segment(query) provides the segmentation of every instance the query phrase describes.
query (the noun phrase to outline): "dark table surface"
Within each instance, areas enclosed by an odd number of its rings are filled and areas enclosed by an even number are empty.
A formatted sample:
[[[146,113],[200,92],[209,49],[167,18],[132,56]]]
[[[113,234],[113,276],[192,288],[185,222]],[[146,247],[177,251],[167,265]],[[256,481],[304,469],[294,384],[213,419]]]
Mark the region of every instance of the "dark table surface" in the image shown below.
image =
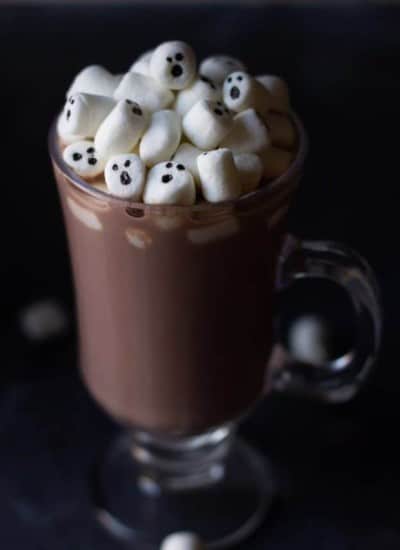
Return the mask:
[[[248,549],[305,550],[384,550],[400,548],[398,497],[400,490],[398,427],[400,420],[400,379],[395,346],[399,319],[397,282],[399,277],[397,175],[400,78],[400,10],[393,7],[340,8],[148,7],[83,7],[0,8],[1,94],[1,278],[0,319],[2,339],[0,386],[0,547],[5,550],[113,550],[114,544],[94,523],[87,485],[88,473],[119,429],[92,402],[80,382],[76,367],[74,329],[58,340],[37,345],[29,344],[18,328],[18,311],[33,300],[52,296],[72,312],[72,286],[61,216],[46,149],[46,134],[52,117],[59,108],[71,76],[88,63],[101,63],[118,73],[127,68],[138,53],[169,37],[189,40],[202,56],[224,50],[244,59],[253,72],[281,73],[291,85],[294,105],[306,123],[312,144],[305,177],[291,214],[291,229],[302,237],[340,240],[359,250],[372,263],[382,288],[386,319],[383,350],[375,375],[361,394],[352,402],[336,407],[292,397],[274,396],[261,404],[242,428],[243,435],[271,459],[280,480],[280,494],[269,517],[255,536],[241,547]]]

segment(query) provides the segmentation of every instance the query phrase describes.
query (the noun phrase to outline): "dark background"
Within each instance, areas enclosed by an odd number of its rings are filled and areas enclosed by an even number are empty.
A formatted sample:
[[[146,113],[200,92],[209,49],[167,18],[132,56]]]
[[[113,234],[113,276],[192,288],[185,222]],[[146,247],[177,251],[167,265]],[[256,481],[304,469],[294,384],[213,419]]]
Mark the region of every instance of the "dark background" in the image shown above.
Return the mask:
[[[395,7],[190,7],[109,7],[92,5],[85,7],[0,7],[0,68],[1,214],[0,315],[2,354],[0,377],[0,548],[7,550],[112,550],[115,546],[94,523],[86,481],[93,464],[115,435],[117,428],[89,399],[76,372],[74,329],[58,340],[34,346],[25,340],[18,327],[18,312],[33,300],[53,296],[72,313],[72,290],[67,251],[58,200],[46,149],[47,132],[52,118],[61,106],[68,83],[85,64],[100,63],[114,72],[124,72],[140,52],[166,39],[179,38],[191,42],[201,57],[223,51],[241,57],[253,72],[279,73],[290,83],[294,106],[305,122],[310,138],[311,148],[304,180],[291,214],[291,229],[301,237],[339,240],[359,250],[375,268],[383,293],[386,324],[381,358],[372,381],[353,402],[335,407],[291,397],[275,396],[261,404],[242,429],[243,435],[271,458],[281,482],[280,496],[261,530],[242,547],[248,549],[383,550],[400,548],[398,501],[400,487],[398,438],[400,414],[396,336],[398,321],[398,165],[400,94],[400,10]]]

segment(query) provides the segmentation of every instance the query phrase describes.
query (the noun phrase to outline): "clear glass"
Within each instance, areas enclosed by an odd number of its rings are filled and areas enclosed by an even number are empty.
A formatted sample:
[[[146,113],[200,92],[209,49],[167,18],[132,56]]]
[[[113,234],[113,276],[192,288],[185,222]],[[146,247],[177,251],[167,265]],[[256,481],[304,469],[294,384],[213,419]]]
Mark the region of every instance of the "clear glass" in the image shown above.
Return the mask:
[[[235,201],[215,205],[202,203],[192,207],[150,206],[114,198],[77,177],[62,161],[54,125],[50,133],[50,152],[63,209],[73,269],[79,325],[80,364],[86,385],[97,402],[126,428],[126,432],[99,466],[93,489],[99,519],[127,547],[156,547],[164,536],[176,530],[193,530],[205,539],[210,548],[223,548],[246,537],[260,523],[274,496],[274,482],[267,461],[234,437],[237,423],[270,388],[299,391],[325,398],[334,383],[344,394],[357,375],[357,389],[379,347],[380,323],[379,301],[374,280],[345,250],[346,266],[337,257],[331,258],[332,269],[323,269],[325,251],[313,250],[316,270],[310,270],[311,251],[303,245],[301,263],[299,246],[287,245],[287,213],[301,176],[308,144],[300,119],[293,117],[299,134],[296,160],[282,177]],[[297,375],[296,366],[276,343],[273,327],[273,305],[276,286],[288,285],[299,276],[316,276],[316,272],[341,284],[351,276],[362,282],[356,289],[349,284],[344,285],[357,306],[363,307],[376,328],[366,357],[357,351],[343,362],[343,369],[323,364],[320,377]],[[365,328],[360,319],[360,339]],[[328,250],[338,250],[327,243]]]

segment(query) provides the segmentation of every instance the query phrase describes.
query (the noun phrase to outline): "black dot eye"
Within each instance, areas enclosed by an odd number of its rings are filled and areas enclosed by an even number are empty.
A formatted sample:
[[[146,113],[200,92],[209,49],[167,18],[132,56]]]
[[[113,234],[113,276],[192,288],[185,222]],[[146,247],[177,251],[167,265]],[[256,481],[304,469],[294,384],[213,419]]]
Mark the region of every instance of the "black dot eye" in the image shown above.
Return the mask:
[[[232,81],[232,77],[228,77],[228,83],[231,83]]]
[[[166,162],[166,168],[172,168],[173,164],[172,162],[168,162],[167,164]]]
[[[205,155],[203,156],[207,155],[207,152],[205,152],[201,154]]]
[[[66,113],[66,117],[68,121],[71,115],[71,111],[68,109]]]
[[[89,154],[93,154],[95,151],[94,147],[90,147],[87,149],[87,153]]]
[[[177,167],[177,169],[181,171],[185,170],[185,166],[181,164],[178,164]]]
[[[133,101],[132,101],[128,99],[125,100],[127,104],[133,104]]]
[[[73,152],[72,159],[77,162],[78,161],[82,159],[82,154],[81,154],[77,152],[75,152],[74,154]]]
[[[112,166],[112,170],[115,171],[119,170],[118,169],[118,165],[117,164],[113,164]]]
[[[243,79],[243,76],[239,75],[238,77],[237,75],[237,80],[240,81],[244,80]]]
[[[97,163],[97,159],[93,157],[92,157],[88,159],[88,164],[91,165],[95,165]]]
[[[69,101],[71,103],[69,104],[74,104],[75,103],[75,99],[71,97]]]
[[[125,167],[129,167],[131,165],[131,161],[130,160],[126,160],[124,164]]]
[[[173,178],[172,175],[168,174],[164,174],[161,179],[162,183],[166,183],[170,182]]]
[[[172,63],[173,60],[172,57],[167,56],[169,57],[166,58],[167,62]]]
[[[141,109],[138,105],[137,105],[133,107],[132,110],[133,113],[139,116],[142,116],[143,113]]]
[[[223,111],[221,109],[217,108],[215,108],[214,111],[214,113],[218,115],[218,116],[222,116],[223,115]]]
[[[178,61],[182,61],[184,59],[184,55],[182,53],[178,52],[175,56],[175,59]]]

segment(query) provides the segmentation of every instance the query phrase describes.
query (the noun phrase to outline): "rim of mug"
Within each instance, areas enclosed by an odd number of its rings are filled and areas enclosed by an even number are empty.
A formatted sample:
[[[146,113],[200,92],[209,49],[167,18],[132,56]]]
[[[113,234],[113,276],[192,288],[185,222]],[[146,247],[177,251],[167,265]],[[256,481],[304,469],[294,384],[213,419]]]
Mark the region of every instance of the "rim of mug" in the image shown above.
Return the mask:
[[[308,152],[309,145],[307,133],[301,120],[295,112],[291,112],[290,116],[296,128],[298,137],[298,146],[295,158],[287,170],[280,176],[251,192],[232,200],[215,203],[202,202],[189,206],[161,204],[147,204],[114,196],[97,188],[92,184],[87,182],[73,171],[64,160],[59,145],[57,126],[58,114],[51,126],[48,138],[48,142],[50,157],[55,165],[71,184],[85,193],[98,199],[105,200],[114,204],[135,210],[139,209],[145,212],[157,214],[161,208],[164,213],[207,212],[217,211],[221,209],[233,209],[243,207],[248,201],[255,202],[264,200],[271,195],[275,195],[281,190],[285,190],[285,184],[295,176],[300,174]]]

